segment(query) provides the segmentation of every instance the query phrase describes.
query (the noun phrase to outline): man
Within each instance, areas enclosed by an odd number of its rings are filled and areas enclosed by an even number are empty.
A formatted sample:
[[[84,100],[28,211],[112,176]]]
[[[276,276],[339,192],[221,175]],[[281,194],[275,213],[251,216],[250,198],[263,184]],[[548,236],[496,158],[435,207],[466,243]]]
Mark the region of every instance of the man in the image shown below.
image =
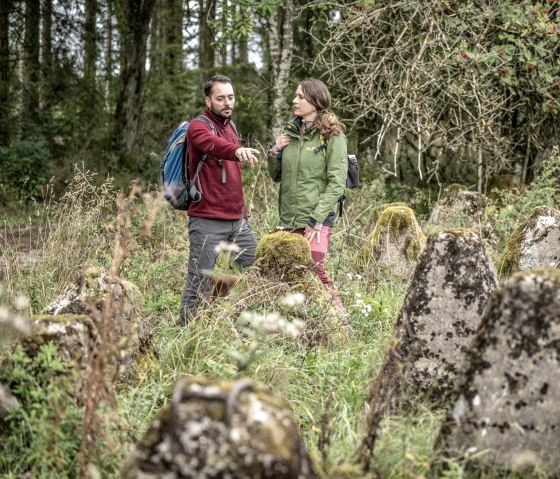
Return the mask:
[[[190,247],[187,279],[181,301],[180,310],[180,322],[183,327],[194,317],[201,298],[209,296],[211,285],[211,280],[208,274],[214,269],[220,246],[225,243],[230,243],[237,252],[233,261],[242,269],[254,263],[257,240],[244,217],[244,200],[241,169],[241,162],[247,162],[251,166],[257,162],[258,150],[241,146],[239,139],[230,121],[235,102],[235,98],[231,80],[225,76],[219,75],[211,78],[204,87],[206,107],[204,116],[214,124],[217,135],[213,133],[210,127],[205,121],[196,119],[190,123],[187,133],[187,138],[189,161],[189,173],[192,178],[203,155],[208,153],[208,157],[199,174],[202,197],[199,202],[190,204],[188,212],[189,220],[188,226]]]

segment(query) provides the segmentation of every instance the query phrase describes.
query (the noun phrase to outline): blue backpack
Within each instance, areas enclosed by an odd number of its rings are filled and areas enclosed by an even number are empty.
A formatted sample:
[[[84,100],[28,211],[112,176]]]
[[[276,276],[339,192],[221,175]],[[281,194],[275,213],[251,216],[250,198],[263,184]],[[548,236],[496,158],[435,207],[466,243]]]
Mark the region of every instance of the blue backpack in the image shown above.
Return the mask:
[[[178,126],[168,141],[164,156],[161,162],[160,169],[160,179],[165,199],[171,204],[173,208],[180,210],[188,210],[189,205],[193,202],[200,202],[203,192],[200,182],[199,175],[201,169],[208,158],[208,154],[204,154],[198,164],[193,178],[190,178],[188,170],[188,162],[187,131],[189,126],[189,122],[183,121]],[[215,127],[211,120],[204,115],[200,115],[195,119],[203,121],[208,124],[213,134],[217,136],[217,132]],[[239,138],[235,125],[231,122],[231,124],[237,137]]]

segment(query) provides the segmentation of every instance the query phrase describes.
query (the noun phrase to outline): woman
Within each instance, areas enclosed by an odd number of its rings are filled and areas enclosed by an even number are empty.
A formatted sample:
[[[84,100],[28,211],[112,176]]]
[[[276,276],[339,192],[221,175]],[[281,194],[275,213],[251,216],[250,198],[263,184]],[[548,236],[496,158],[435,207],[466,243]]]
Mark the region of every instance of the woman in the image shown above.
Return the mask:
[[[292,110],[295,116],[286,126],[269,151],[268,168],[273,180],[281,182],[279,202],[280,226],[305,237],[309,242],[316,273],[330,292],[344,320],[347,317],[339,297],[326,272],[326,257],[336,216],[336,209],[339,197],[343,194],[346,182],[347,170],[347,141],[343,132],[346,126],[328,109],[331,104],[331,96],[325,84],[317,79],[303,80],[297,88],[295,97],[292,102]]]

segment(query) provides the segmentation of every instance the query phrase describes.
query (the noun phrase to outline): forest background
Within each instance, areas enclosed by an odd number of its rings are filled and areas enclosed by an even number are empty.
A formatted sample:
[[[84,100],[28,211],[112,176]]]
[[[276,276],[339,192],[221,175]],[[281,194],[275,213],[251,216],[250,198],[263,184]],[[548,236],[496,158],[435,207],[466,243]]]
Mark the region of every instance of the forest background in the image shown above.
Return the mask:
[[[61,383],[66,368],[50,342],[32,359],[18,349],[0,354],[12,367],[0,367],[0,383],[10,386],[22,404],[1,427],[0,475],[15,477],[118,477],[120,466],[184,373],[231,380],[246,374],[287,398],[322,478],[363,477],[355,455],[363,436],[364,406],[372,376],[379,367],[409,283],[388,277],[374,285],[355,271],[355,254],[363,243],[373,207],[388,201],[407,201],[423,224],[443,188],[453,182],[494,197],[489,212],[497,226],[484,244],[495,263],[510,233],[538,206],[558,206],[560,158],[551,152],[560,142],[560,8],[556,0],[402,0],[398,1],[156,0],[3,0],[0,4],[0,216],[3,221],[0,256],[3,265],[0,303],[32,316],[60,295],[86,266],[109,266],[119,259],[120,273],[143,293],[140,320],[154,327],[150,353],[141,357],[133,380],[111,387],[108,373],[88,399],[96,406],[86,410]],[[311,77],[324,79],[334,96],[333,110],[348,124],[349,151],[358,154],[364,185],[351,193],[346,215],[337,225],[328,266],[351,317],[354,335],[342,348],[311,348],[292,340],[246,332],[234,310],[263,311],[278,304],[259,289],[252,302],[216,305],[183,335],[174,324],[186,270],[188,247],[184,217],[157,202],[159,165],[168,138],[179,121],[192,118],[204,109],[203,82],[217,72],[232,77],[237,99],[234,120],[248,144],[265,151],[274,134],[290,116],[289,105],[299,80]],[[390,417],[383,426],[374,460],[375,477],[428,477],[442,412],[422,411],[414,416]],[[262,166],[245,171],[245,185],[255,233],[260,238],[277,226],[275,189]],[[21,245],[20,231],[35,226],[37,255],[32,264],[23,265],[15,244]],[[447,478],[466,478],[462,464],[451,463]],[[112,249],[122,239],[126,252]]]
[[[352,151],[358,153],[364,172],[374,175],[381,172],[412,185],[438,185],[458,180],[481,192],[489,191],[498,177],[523,185],[530,182],[559,138],[560,85],[558,5],[556,0],[528,1],[350,1],[152,0],[5,0],[0,8],[0,199],[4,204],[20,196],[42,198],[46,183],[54,177],[55,191],[62,191],[72,176],[72,164],[79,163],[105,177],[108,173],[124,185],[132,178],[156,186],[160,157],[168,137],[180,120],[192,118],[204,108],[202,85],[211,74],[222,73],[232,77],[237,95],[235,118],[240,131],[252,146],[266,146],[289,115],[289,104],[299,80],[318,76],[328,84],[335,100],[334,110],[347,122]]]

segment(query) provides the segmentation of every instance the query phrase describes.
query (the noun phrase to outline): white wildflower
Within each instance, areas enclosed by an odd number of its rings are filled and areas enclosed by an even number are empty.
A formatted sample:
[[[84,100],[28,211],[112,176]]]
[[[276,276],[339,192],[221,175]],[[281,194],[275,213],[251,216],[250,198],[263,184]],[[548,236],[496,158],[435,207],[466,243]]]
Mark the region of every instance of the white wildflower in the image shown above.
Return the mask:
[[[26,296],[22,295],[19,295],[14,298],[13,299],[13,307],[18,311],[22,311],[28,307],[29,305],[29,300]]]
[[[356,274],[355,276],[357,280],[362,280],[363,278],[364,277],[360,274]]]
[[[282,321],[278,313],[273,312],[265,315],[258,313],[254,313],[244,312],[240,319],[248,323],[255,328],[265,331],[278,331],[282,325]]]
[[[355,295],[357,298],[361,298],[361,296],[362,296],[360,292],[356,292]]]
[[[303,330],[303,322],[298,320],[296,320],[292,322],[286,322],[286,323],[283,328],[285,333],[293,338],[295,338],[300,335],[302,328]]]
[[[289,307],[298,306],[304,304],[305,300],[305,297],[303,293],[296,292],[296,293],[289,294],[282,298],[281,300],[282,304]]]
[[[353,277],[352,273],[347,273],[346,275],[349,280],[352,280],[353,278]]]
[[[223,241],[221,241],[215,248],[215,252],[218,253],[235,253],[240,251],[240,247],[237,244]]]

